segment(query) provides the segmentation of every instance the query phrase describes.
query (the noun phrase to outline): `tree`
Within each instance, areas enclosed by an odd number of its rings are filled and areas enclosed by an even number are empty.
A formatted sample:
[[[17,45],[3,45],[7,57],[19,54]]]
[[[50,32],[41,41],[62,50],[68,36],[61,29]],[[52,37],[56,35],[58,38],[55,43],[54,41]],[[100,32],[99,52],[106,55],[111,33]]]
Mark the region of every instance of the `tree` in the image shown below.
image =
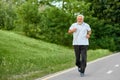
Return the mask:
[[[120,12],[119,7],[120,9],[120,4],[119,0],[98,0],[100,1],[96,0],[87,0],[85,1],[91,2],[92,6],[91,4],[91,7],[94,12],[93,16],[99,18],[99,19],[103,19],[107,22],[105,23],[113,24],[118,23],[119,25],[120,21]]]
[[[15,26],[14,25],[14,21],[16,18],[16,14],[14,10],[14,7],[11,2],[1,1],[0,2],[0,8],[1,6],[0,11],[0,28],[4,29],[9,30],[13,29]]]

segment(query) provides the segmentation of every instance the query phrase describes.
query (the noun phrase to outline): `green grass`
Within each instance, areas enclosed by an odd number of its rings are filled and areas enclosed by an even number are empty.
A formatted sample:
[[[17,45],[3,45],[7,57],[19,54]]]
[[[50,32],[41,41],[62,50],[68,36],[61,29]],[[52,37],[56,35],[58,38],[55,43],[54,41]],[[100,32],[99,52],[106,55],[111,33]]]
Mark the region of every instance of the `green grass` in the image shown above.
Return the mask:
[[[54,44],[49,43],[41,41],[42,40],[37,40],[30,38],[17,34],[16,34],[12,32],[4,31],[0,30],[0,80],[32,80],[36,78],[44,76],[55,72],[69,68],[75,66],[74,64],[75,60],[73,49],[70,49],[66,47],[61,46]],[[105,50],[99,49],[97,50],[89,50],[88,53],[88,61],[90,61],[98,58],[101,57],[111,54],[112,53],[108,50]]]

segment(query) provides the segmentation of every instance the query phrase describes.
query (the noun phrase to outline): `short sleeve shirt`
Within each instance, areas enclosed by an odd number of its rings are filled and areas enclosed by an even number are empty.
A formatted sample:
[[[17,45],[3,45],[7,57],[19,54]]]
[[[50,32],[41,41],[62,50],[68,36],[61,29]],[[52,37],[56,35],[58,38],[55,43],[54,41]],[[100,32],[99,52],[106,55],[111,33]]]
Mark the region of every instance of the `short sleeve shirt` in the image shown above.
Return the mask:
[[[83,22],[81,25],[77,23],[73,23],[70,27],[69,30],[73,29],[74,28],[78,29],[74,32],[73,33],[73,45],[89,45],[89,41],[87,37],[86,39],[87,32],[90,31],[91,31],[91,29],[89,25],[87,23]]]

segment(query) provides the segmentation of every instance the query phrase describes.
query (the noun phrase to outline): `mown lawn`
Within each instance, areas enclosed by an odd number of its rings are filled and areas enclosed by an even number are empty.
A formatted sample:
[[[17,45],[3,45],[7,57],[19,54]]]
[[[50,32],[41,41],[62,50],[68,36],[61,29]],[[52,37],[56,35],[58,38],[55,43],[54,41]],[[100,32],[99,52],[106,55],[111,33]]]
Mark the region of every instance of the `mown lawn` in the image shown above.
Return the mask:
[[[37,40],[20,35],[16,34],[12,32],[4,31],[0,30],[0,80],[32,80],[36,78],[44,76],[55,72],[69,68],[75,66],[74,63],[75,62],[74,57],[75,59],[74,54],[73,49],[72,49],[54,44],[49,43],[41,41],[42,40]],[[101,57],[111,54],[112,53],[108,50],[99,49],[97,50],[89,50],[88,53],[88,61],[90,61],[98,58]]]

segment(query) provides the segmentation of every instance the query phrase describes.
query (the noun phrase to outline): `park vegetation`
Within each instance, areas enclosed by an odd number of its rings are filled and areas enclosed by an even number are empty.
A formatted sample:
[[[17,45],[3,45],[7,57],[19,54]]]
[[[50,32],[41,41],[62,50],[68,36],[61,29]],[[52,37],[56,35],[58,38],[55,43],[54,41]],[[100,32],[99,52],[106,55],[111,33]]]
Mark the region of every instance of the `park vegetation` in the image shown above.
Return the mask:
[[[37,39],[27,37],[23,35],[20,35],[10,31],[6,31],[0,30],[0,80],[34,80],[41,77],[57,72],[63,70],[70,68],[75,66],[75,58],[73,49],[72,49],[62,46],[51,43],[49,43],[39,40],[35,40]],[[100,58],[104,56],[110,55],[112,53],[108,50],[104,49],[99,49],[95,50],[89,50],[88,53],[88,61],[94,60],[98,58]]]
[[[119,0],[0,0],[0,80],[32,80],[43,76],[63,70],[75,66],[74,62],[75,58],[73,49],[72,48],[72,35],[68,34],[67,32],[72,23],[76,22],[76,16],[79,14],[83,14],[85,17],[85,22],[89,23],[92,30],[92,34],[90,40],[90,44],[88,52],[88,61],[94,60],[98,58],[112,54],[112,52],[116,51],[120,51],[120,35],[120,4]]]
[[[120,45],[119,47],[120,41],[120,36],[119,38],[120,32],[120,12],[119,7],[120,9],[120,4],[119,0],[72,0],[1,0],[0,3],[0,29],[7,30],[15,31],[16,32],[27,36],[46,41],[48,42],[71,47],[72,40],[72,36],[67,33],[68,30],[72,23],[76,21],[76,15],[81,14],[83,14],[85,17],[85,23],[86,21],[90,25],[92,29],[92,33],[90,41],[90,49],[108,49],[112,51],[119,51],[120,49]]]

